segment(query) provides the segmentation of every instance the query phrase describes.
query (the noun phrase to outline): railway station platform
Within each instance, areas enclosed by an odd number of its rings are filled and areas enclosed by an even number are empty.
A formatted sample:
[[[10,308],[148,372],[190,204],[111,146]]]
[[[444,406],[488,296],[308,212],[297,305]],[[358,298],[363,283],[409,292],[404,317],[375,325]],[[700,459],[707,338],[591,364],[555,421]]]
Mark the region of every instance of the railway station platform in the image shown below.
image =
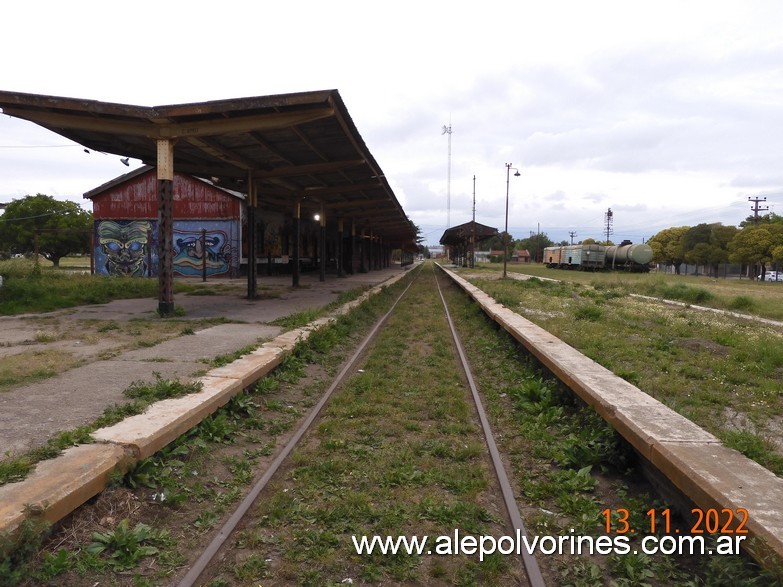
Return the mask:
[[[189,380],[202,374],[203,392],[163,402],[163,411],[148,409],[148,421],[137,416],[126,419],[118,429],[93,436],[97,442],[68,449],[60,458],[40,462],[33,473],[21,482],[0,486],[0,534],[17,528],[30,508],[44,510],[47,521],[57,521],[104,488],[110,472],[155,452],[230,399],[236,393],[279,364],[284,354],[308,333],[301,328],[281,335],[281,328],[268,322],[309,309],[319,309],[338,299],[339,294],[358,288],[375,288],[403,277],[407,270],[395,264],[389,268],[320,282],[317,275],[303,275],[299,287],[290,287],[290,276],[259,278],[260,299],[249,300],[241,296],[244,281],[213,280],[206,285],[216,287],[216,295],[194,296],[175,294],[175,307],[182,308],[181,320],[220,318],[226,321],[188,334],[175,335],[153,346],[131,349],[112,349],[111,358],[93,360],[42,381],[0,392],[0,454],[4,459],[45,445],[49,438],[95,421],[109,407],[129,401],[122,392],[135,382],[155,382],[155,378]],[[116,300],[106,304],[85,306],[32,316],[0,317],[0,360],[18,348],[34,348],[41,318],[55,318],[66,325],[89,319],[119,322],[156,317],[155,299]],[[249,346],[264,343],[251,357],[211,371],[205,361]],[[76,353],[88,353],[89,341],[68,340],[57,344],[66,344]]]

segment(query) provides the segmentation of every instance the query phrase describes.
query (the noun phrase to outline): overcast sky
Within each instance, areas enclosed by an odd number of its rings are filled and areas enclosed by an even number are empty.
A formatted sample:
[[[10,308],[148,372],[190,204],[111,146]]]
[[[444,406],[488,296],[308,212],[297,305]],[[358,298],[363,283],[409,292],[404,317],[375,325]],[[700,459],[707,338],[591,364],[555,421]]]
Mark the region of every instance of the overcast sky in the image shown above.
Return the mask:
[[[664,227],[713,222],[735,225],[751,213],[750,197],[766,197],[770,210],[783,214],[783,3],[778,0],[535,1],[311,1],[285,2],[139,0],[132,2],[30,0],[5,5],[0,43],[0,89],[149,106],[337,88],[356,125],[410,218],[421,228],[429,244],[436,244],[446,227],[471,220],[475,177],[476,221],[503,229],[508,162],[522,173],[509,183],[509,232],[518,239],[540,229],[556,240],[602,236],[605,211],[613,209],[613,240],[642,241]],[[0,203],[39,192],[81,202],[83,193],[127,171],[117,156],[83,152],[82,148],[33,124],[0,115]],[[441,131],[451,124],[450,199],[448,135]]]

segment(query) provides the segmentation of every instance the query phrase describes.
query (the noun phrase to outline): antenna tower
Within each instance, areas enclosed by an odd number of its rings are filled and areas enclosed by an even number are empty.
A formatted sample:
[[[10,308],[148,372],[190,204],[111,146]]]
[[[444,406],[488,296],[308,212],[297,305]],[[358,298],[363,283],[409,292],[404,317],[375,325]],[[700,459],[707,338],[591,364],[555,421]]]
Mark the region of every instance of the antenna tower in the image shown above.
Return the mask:
[[[451,198],[450,194],[451,176],[451,137],[452,131],[451,122],[449,122],[448,126],[444,125],[443,127],[442,134],[448,134],[448,164],[447,187],[447,228],[451,227],[450,226],[450,202]]]
[[[613,232],[613,213],[610,207],[605,214],[604,221],[605,228],[604,230],[606,238],[606,242],[609,243],[609,237]]]

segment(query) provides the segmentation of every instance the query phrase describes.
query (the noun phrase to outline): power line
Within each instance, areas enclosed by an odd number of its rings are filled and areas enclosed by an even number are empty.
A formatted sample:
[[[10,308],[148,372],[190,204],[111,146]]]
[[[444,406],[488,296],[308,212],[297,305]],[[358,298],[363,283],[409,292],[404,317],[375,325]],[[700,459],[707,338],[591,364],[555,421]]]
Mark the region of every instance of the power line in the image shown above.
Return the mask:
[[[67,148],[80,147],[80,145],[70,144],[72,145],[61,144],[63,145],[0,145],[0,148],[6,148],[10,149],[15,148]]]
[[[35,219],[58,214],[62,213],[60,211],[57,211],[48,213],[34,216],[17,218],[6,218],[5,215],[0,215],[0,220],[1,220],[7,223],[24,220]]]

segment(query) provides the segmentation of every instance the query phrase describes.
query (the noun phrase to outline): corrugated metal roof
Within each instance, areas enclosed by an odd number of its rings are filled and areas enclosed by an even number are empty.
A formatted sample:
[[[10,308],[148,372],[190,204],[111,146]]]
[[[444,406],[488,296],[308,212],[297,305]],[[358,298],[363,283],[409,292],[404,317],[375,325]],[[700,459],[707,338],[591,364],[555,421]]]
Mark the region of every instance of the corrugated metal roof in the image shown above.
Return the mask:
[[[328,218],[340,217],[367,228],[393,246],[406,246],[415,243],[416,229],[405,213],[351,119],[337,90],[319,91],[162,106],[147,107],[70,98],[0,91],[0,106],[5,114],[30,121],[72,140],[90,149],[138,159],[148,165],[157,164],[156,139],[175,139],[174,168],[177,172],[212,178],[216,186],[246,193],[248,173],[258,187],[259,204],[289,212],[295,200],[301,198],[304,210],[318,210],[323,202]]]

